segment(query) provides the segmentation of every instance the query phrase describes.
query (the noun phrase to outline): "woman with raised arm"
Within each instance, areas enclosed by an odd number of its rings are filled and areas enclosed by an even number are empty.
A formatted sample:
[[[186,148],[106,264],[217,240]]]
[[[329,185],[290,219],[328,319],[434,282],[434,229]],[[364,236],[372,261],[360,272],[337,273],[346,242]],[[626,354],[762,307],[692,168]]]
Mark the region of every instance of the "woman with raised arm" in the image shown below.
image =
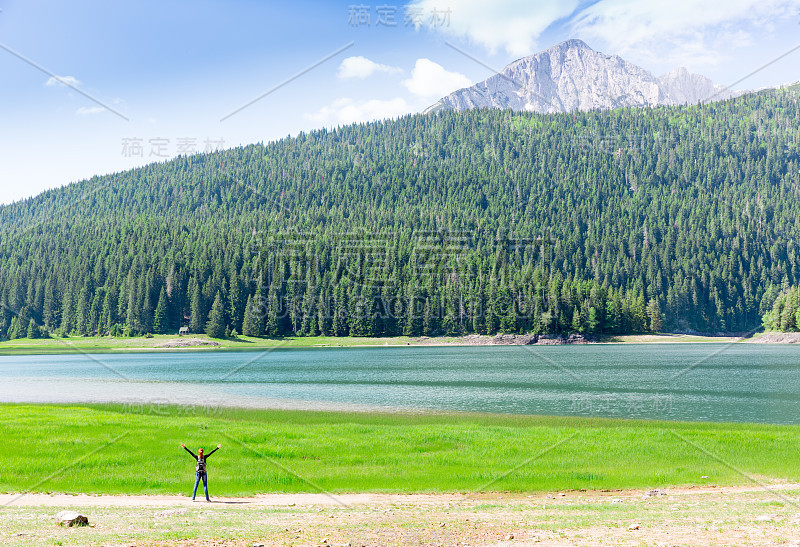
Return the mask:
[[[203,448],[198,448],[198,454],[196,455],[183,444],[181,445],[196,461],[196,474],[194,487],[192,495],[192,501],[196,500],[195,499],[198,486],[201,478],[204,486],[206,501],[210,502],[207,484],[206,463],[208,457],[222,447],[219,445],[213,450],[207,454],[204,455]]]

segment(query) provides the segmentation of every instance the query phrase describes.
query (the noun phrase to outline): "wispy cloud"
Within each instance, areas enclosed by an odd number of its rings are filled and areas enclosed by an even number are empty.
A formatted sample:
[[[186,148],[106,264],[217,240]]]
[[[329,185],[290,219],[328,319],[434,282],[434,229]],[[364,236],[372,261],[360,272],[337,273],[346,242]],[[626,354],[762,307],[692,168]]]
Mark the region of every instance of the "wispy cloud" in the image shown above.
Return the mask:
[[[405,99],[399,97],[387,100],[374,99],[363,101],[357,101],[351,98],[340,98],[325,106],[315,113],[305,113],[304,119],[327,126],[363,122],[382,119],[393,118],[409,113],[415,110]]]
[[[402,72],[401,68],[393,66],[377,63],[369,59],[362,56],[353,56],[343,60],[339,67],[337,75],[338,79],[344,79],[357,78],[361,79],[366,78],[377,72],[390,73],[388,74]]]
[[[46,81],[45,86],[51,87],[56,86],[68,86],[77,87],[82,84],[78,79],[73,76],[52,76]]]
[[[537,50],[537,39],[554,22],[571,15],[578,6],[578,0],[494,0],[489,6],[485,0],[417,0],[411,3],[411,7],[423,13],[430,13],[446,5],[450,11],[450,19],[447,25],[427,25],[431,28],[451,36],[461,37],[482,46],[492,53],[502,49],[513,55],[521,56],[533,53]]]
[[[106,109],[102,107],[81,107],[77,109],[76,114],[81,116],[86,115],[90,115],[100,113],[105,111]]]
[[[590,2],[575,0],[495,0],[489,8],[483,0],[449,0],[450,24],[437,26],[422,20],[418,26],[481,46],[492,55],[501,49],[515,56],[531,54],[549,45],[536,43],[546,30],[555,29],[569,37],[581,38],[597,49],[622,56],[639,63],[664,62],[674,66],[714,65],[730,59],[733,51],[752,46],[769,37],[777,26],[798,16],[798,0],[708,0],[701,2],[694,0],[598,0]],[[440,0],[414,0],[411,6],[427,13],[442,5]]]
[[[797,0],[709,0],[702,2],[691,0],[652,0],[645,2],[634,0],[600,0],[580,11],[571,21],[569,27],[574,35],[590,41],[600,41],[612,52],[623,56],[633,54],[644,60],[668,60],[674,64],[716,64],[729,55],[732,50],[752,45],[778,21],[794,17],[797,12]]]
[[[454,91],[472,84],[469,78],[460,73],[447,70],[440,65],[426,58],[417,59],[409,78],[402,81],[402,85],[414,96],[410,98],[398,97],[387,99],[360,100],[347,97],[341,97],[324,106],[317,111],[304,114],[304,119],[321,125],[330,126],[396,118],[403,115],[418,111],[428,105],[430,101],[437,99]],[[344,60],[340,66],[340,78],[363,78],[377,71],[390,72],[402,71],[400,68],[381,65],[363,57],[352,57]]]

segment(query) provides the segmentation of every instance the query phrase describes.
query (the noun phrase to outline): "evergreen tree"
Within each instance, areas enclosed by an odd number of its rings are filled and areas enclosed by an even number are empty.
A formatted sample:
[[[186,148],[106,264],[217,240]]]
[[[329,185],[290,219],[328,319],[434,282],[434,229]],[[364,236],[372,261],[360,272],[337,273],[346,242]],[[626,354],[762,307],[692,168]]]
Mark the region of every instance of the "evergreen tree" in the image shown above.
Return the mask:
[[[244,317],[242,335],[250,337],[257,337],[263,335],[263,327],[261,324],[261,315],[258,306],[254,304],[252,296],[248,296],[245,308],[245,313]]]
[[[571,331],[578,333],[583,333],[583,328],[580,314],[578,309],[575,309],[573,313],[571,324]]]
[[[282,310],[280,305],[276,287],[272,286],[271,285],[268,296],[268,312],[265,328],[266,336],[275,337],[282,335],[281,323],[280,319],[282,314]]]
[[[319,333],[323,336],[330,336],[332,332],[333,309],[331,305],[331,301],[327,292],[321,292],[318,299],[317,308],[317,326]]]
[[[55,291],[55,281],[49,276],[46,283],[43,305],[42,316],[45,326],[51,329],[56,327],[58,323],[57,307],[57,303]]]
[[[358,294],[351,300],[351,307],[349,327],[350,336],[373,336],[373,319],[371,306],[372,302],[370,298],[371,294],[367,287],[362,287]]]
[[[10,340],[21,338],[21,331],[20,322],[17,316],[14,316],[11,321],[10,325],[8,329],[7,336]]]
[[[206,324],[205,331],[210,338],[223,338],[226,334],[226,328],[224,309],[220,293],[218,292],[216,296],[209,315],[209,319]]]
[[[153,332],[157,334],[165,334],[168,330],[168,321],[167,314],[168,306],[167,295],[164,287],[162,287],[160,293],[153,320]]]
[[[652,332],[660,332],[662,329],[662,314],[660,306],[656,299],[651,299],[647,307],[647,313],[649,320],[649,330]]]
[[[334,336],[342,337],[349,335],[348,320],[348,302],[346,289],[343,283],[340,283],[336,289],[336,294],[334,304],[334,312],[332,328]]]
[[[598,332],[600,324],[596,308],[593,305],[589,310],[587,319],[586,323],[588,333],[594,333]]]
[[[34,339],[39,337],[39,330],[34,320],[35,319],[30,319],[27,329],[26,337],[29,339]]]
[[[499,327],[501,332],[506,333],[515,333],[518,329],[517,322],[518,318],[516,304],[508,288],[499,292],[497,301],[497,314],[500,319]]]
[[[190,298],[191,298],[190,309],[190,318],[189,329],[191,332],[198,333],[204,331],[203,318],[204,316],[202,302],[202,297],[201,292],[195,281],[192,287]]]
[[[411,288],[407,291],[405,310],[405,319],[403,329],[403,336],[420,336],[423,331],[424,302],[421,298],[415,287],[413,287],[414,281],[412,281]]]
[[[235,265],[233,265],[229,278],[229,289],[228,293],[229,301],[229,316],[231,320],[231,325],[233,330],[241,329],[244,315],[244,307],[245,300],[242,295],[243,291],[243,285],[239,279]]]
[[[431,336],[435,334],[434,330],[435,328],[433,313],[433,307],[430,298],[425,298],[424,303],[424,308],[422,322],[422,326],[423,332],[425,336]]]
[[[484,315],[484,304],[482,294],[478,291],[471,300],[470,309],[470,313],[472,320],[471,329],[474,334],[485,334]]]

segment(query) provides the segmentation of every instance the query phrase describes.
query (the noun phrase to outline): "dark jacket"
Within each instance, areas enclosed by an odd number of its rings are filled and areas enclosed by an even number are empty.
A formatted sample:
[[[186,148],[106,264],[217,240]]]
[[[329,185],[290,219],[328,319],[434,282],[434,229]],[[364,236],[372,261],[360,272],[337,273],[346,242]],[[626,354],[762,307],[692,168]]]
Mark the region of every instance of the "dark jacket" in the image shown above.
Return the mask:
[[[197,463],[196,468],[196,472],[200,474],[206,474],[206,461],[212,454],[218,450],[218,448],[213,449],[212,451],[200,457],[195,454],[190,450],[186,446],[184,448],[187,452],[196,459]]]

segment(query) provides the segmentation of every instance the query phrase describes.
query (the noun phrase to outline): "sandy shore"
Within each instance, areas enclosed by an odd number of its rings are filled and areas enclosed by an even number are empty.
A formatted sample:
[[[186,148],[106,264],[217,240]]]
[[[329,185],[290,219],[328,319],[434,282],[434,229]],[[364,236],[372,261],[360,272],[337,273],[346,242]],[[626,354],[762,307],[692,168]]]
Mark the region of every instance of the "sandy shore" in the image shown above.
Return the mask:
[[[233,504],[254,507],[287,506],[328,507],[341,507],[401,504],[449,504],[454,502],[485,501],[491,500],[512,502],[522,500],[553,501],[555,492],[544,492],[529,494],[500,493],[391,494],[385,493],[280,493],[264,494],[248,497],[226,497],[214,498],[211,503],[220,505]],[[130,495],[78,494],[9,493],[0,495],[0,507],[33,507],[37,506],[67,508],[74,507],[133,507],[198,506],[189,497],[182,495]],[[558,499],[608,500],[620,498],[634,499],[656,497],[665,497],[662,493],[677,496],[733,495],[751,493],[773,494],[776,500],[799,502],[800,484],[780,481],[758,481],[763,484],[731,486],[719,486],[713,485],[661,488],[658,495],[648,495],[649,490],[638,489],[605,491],[587,490],[558,492]],[[199,504],[205,507],[205,499]],[[787,498],[787,493],[792,495],[792,499]]]

